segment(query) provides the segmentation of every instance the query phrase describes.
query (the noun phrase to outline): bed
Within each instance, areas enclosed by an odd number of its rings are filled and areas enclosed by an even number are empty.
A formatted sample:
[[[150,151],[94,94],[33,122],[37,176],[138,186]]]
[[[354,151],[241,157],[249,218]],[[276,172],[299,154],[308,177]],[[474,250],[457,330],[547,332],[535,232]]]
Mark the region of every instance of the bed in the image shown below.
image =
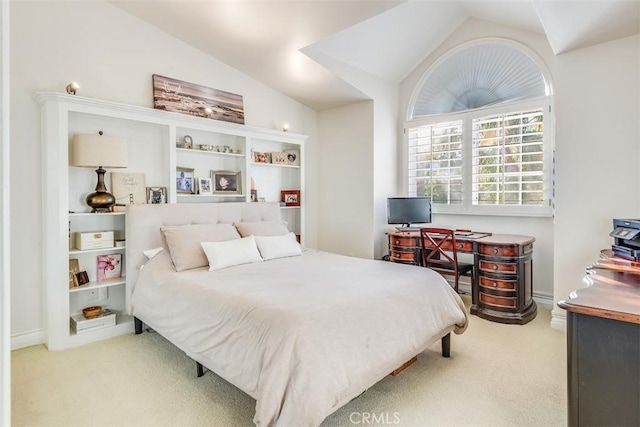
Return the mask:
[[[285,236],[281,230],[279,205],[275,203],[131,205],[127,215],[127,308],[136,319],[138,333],[143,322],[183,351],[190,357],[256,399],[255,425],[317,426],[330,414],[440,339],[448,347],[450,332],[461,333],[466,329],[468,318],[461,299],[441,276],[429,269],[381,261],[361,259],[313,250],[301,250],[293,256],[276,256]],[[228,248],[239,243],[257,245],[260,254],[269,259],[210,270],[231,252]],[[242,231],[240,240],[225,241],[229,226]],[[148,260],[149,249],[165,247]],[[220,241],[207,246],[196,242],[214,240],[220,236]],[[189,252],[200,246],[200,254]]]

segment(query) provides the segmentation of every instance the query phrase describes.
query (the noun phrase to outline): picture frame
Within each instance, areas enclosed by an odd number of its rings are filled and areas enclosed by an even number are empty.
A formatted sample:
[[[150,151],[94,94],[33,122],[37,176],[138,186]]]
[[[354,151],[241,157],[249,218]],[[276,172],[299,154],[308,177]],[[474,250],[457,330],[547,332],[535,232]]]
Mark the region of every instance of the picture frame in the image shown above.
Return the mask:
[[[122,254],[118,253],[110,254],[98,255],[96,259],[97,263],[97,281],[100,282],[118,278],[122,277]]]
[[[154,74],[152,76],[154,109],[180,113],[199,117],[208,118],[240,124],[244,124],[244,115],[243,96],[236,94]]]
[[[209,177],[201,177],[199,178],[198,179],[198,194],[203,195],[211,195],[213,194],[212,189],[212,179]]]
[[[251,202],[258,202],[258,196],[257,189],[251,189]]]
[[[147,201],[148,204],[160,204],[167,203],[166,187],[146,187]]]
[[[293,166],[299,166],[300,164],[300,152],[297,150],[285,150],[285,151],[287,158],[287,164]]]
[[[75,275],[80,271],[79,266],[79,260],[77,259],[69,259],[69,288],[72,288],[78,286]]]
[[[176,167],[176,192],[184,194],[194,194],[195,189],[194,176],[194,168]]]
[[[76,273],[74,277],[75,279],[75,286],[81,286],[86,284],[89,283],[89,279],[88,274],[85,270],[80,272]]]
[[[270,152],[272,161],[273,164],[288,165],[287,153],[285,152]]]
[[[270,163],[272,162],[271,153],[267,152],[254,152],[253,155],[255,164],[256,163]]]
[[[111,172],[111,191],[116,200],[116,205],[123,206],[131,204],[146,204],[147,199],[146,194],[146,189],[145,174],[143,173]]]
[[[281,202],[285,202],[285,206],[300,206],[301,199],[300,198],[300,190],[281,190]]]
[[[234,194],[241,195],[243,194],[241,177],[241,171],[215,170],[211,170],[212,190],[213,194]]]

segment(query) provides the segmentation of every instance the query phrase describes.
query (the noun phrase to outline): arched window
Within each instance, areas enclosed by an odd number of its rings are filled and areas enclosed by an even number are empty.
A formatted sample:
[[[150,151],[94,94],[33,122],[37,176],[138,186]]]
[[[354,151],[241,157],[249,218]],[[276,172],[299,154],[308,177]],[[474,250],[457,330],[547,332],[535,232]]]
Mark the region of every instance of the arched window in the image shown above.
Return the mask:
[[[511,41],[492,39],[465,44],[449,52],[433,64],[423,77],[414,92],[406,124],[408,195],[413,196],[431,196],[435,212],[444,212],[513,215],[552,215],[553,154],[552,145],[551,89],[541,61],[525,47]]]

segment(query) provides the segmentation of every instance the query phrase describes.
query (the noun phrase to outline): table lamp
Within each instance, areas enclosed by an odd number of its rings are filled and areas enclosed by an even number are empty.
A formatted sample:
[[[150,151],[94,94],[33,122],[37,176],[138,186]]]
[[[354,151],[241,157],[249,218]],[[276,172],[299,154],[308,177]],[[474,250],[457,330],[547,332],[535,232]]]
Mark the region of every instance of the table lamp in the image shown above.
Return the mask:
[[[115,197],[107,191],[104,181],[104,175],[106,171],[103,167],[116,168],[123,168],[127,167],[127,145],[126,140],[120,138],[103,136],[103,132],[101,130],[98,134],[80,134],[74,135],[72,142],[72,160],[71,165],[79,167],[97,167],[96,171],[98,180],[95,192],[88,195],[86,199],[86,204],[92,208],[92,213],[97,213],[110,212],[115,202]]]

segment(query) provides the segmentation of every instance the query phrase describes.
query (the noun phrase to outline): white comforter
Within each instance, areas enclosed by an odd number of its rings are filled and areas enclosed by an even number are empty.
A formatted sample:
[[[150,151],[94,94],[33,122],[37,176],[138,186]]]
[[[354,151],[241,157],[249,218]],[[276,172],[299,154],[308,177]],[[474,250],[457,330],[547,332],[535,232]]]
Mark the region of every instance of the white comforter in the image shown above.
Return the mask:
[[[425,268],[349,257],[307,250],[300,256],[238,266],[212,272],[205,268],[175,273],[167,254],[161,253],[146,264],[135,286],[131,300],[133,314],[153,328],[189,355],[257,400],[254,421],[256,425],[317,426],[327,416],[450,331],[462,334],[467,324],[466,310],[460,298],[440,275]]]

